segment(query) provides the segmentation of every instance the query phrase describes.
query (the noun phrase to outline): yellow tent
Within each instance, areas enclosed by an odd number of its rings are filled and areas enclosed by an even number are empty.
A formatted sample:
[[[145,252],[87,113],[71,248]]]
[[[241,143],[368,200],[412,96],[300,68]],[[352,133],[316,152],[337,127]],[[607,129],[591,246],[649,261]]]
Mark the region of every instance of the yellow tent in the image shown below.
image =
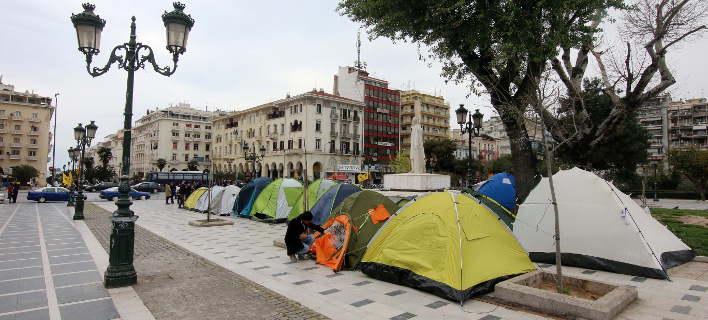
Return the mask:
[[[474,295],[490,292],[496,283],[516,275],[532,271],[535,269],[527,254],[496,215],[467,195],[446,191],[418,197],[402,209],[383,226],[376,237],[370,244],[361,262],[362,273],[381,280],[404,285],[428,292],[450,300],[463,301]]]
[[[202,187],[192,192],[192,193],[187,199],[184,206],[187,208],[192,209],[194,208],[197,202],[204,192],[205,192],[209,189],[206,187]]]

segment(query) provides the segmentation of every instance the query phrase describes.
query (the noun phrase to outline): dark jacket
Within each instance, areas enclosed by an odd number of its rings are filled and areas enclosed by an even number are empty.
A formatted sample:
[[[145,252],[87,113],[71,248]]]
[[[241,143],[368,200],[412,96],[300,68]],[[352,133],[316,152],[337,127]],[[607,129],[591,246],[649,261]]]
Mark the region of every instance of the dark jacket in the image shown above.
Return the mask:
[[[288,227],[285,236],[284,240],[286,244],[287,248],[287,254],[292,256],[296,252],[302,249],[304,246],[302,242],[299,238],[300,235],[305,232],[306,228],[309,228],[323,233],[324,229],[317,225],[310,223],[306,225],[302,223],[301,219],[299,217],[292,220],[288,223]]]

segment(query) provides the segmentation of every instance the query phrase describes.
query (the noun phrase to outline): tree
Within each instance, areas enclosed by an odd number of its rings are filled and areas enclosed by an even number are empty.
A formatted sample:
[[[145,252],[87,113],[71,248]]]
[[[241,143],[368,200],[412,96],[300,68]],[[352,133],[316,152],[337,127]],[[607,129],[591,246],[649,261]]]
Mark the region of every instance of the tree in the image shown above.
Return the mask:
[[[18,166],[13,167],[12,176],[16,178],[20,183],[25,184],[32,179],[39,176],[39,172],[35,167],[23,164]]]
[[[426,161],[426,168],[435,172],[450,172],[454,171],[455,162],[454,151],[456,150],[456,146],[455,142],[448,138],[434,138],[436,139],[425,140],[423,144]]]
[[[700,150],[695,147],[691,147],[683,150],[675,149],[668,150],[668,160],[669,164],[679,171],[690,181],[697,187],[700,193],[702,202],[706,200],[705,193],[708,188],[708,150]]]
[[[130,178],[131,184],[136,184],[142,181],[142,177],[141,176],[137,174],[133,174]]]
[[[706,1],[699,1],[689,4],[687,0],[640,0],[625,11],[621,33],[628,40],[623,59],[608,58],[607,52],[601,51],[592,37],[585,38],[579,46],[562,44],[562,55],[553,59],[552,67],[567,90],[568,99],[567,112],[575,121],[570,128],[561,121],[556,120],[551,111],[536,109],[538,113],[543,115],[546,124],[556,141],[565,141],[570,147],[583,150],[586,156],[590,157],[619,135],[618,131],[623,130],[623,124],[637,109],[650,100],[655,98],[676,82],[666,61],[666,57],[669,48],[676,44],[696,36],[706,28],[702,23],[706,10]],[[611,107],[607,116],[594,120],[580,86],[586,71],[590,53],[594,57],[599,67],[602,83],[601,88],[610,101]],[[571,50],[577,50],[577,57],[574,65],[570,54]],[[602,16],[598,14],[591,25],[596,26],[600,23]],[[631,45],[639,45],[641,53],[634,52]]]
[[[109,147],[100,147],[97,152],[98,157],[104,168],[105,168],[109,165],[108,164],[113,157],[111,148]]]
[[[167,164],[167,162],[164,158],[160,158],[156,160],[156,165],[160,171],[161,172]]]
[[[405,154],[399,149],[396,155],[390,162],[389,165],[395,173],[406,173],[411,171],[411,161],[410,156]]]
[[[197,160],[198,159],[192,159],[187,163],[187,167],[188,171],[197,171],[199,164]]]
[[[448,0],[420,1],[376,0],[342,0],[338,7],[340,13],[366,26],[371,38],[383,37],[423,44],[430,48],[429,58],[435,58],[443,62],[442,76],[457,83],[471,81],[470,87],[473,93],[487,92],[507,131],[513,156],[514,170],[517,181],[535,181],[536,162],[525,126],[524,115],[548,61],[556,55],[559,47],[577,47],[592,40],[593,27],[589,24],[599,11],[621,6],[621,0],[597,0],[575,1],[554,0],[540,2],[515,0],[493,2]],[[521,203],[533,187],[533,183],[517,183],[517,197]]]
[[[487,165],[487,171],[491,174],[506,172],[514,175],[514,169],[512,157],[511,155],[502,155],[498,157],[498,158],[488,162]]]
[[[649,140],[651,136],[647,130],[638,123],[635,113],[630,113],[624,120],[618,123],[614,131],[606,142],[596,148],[595,152],[587,153],[587,146],[592,144],[593,136],[585,136],[585,141],[574,140],[576,143],[562,143],[556,151],[559,158],[565,163],[578,164],[591,167],[597,170],[606,170],[615,169],[615,177],[633,179],[637,164],[646,163],[648,156],[647,150],[650,146]],[[582,95],[589,121],[593,123],[600,123],[611,114],[613,107],[612,99],[603,91],[601,79],[593,78],[584,80],[584,88]],[[558,123],[568,127],[572,126],[576,119],[573,112],[569,109],[573,102],[566,100],[559,112],[560,116]]]
[[[94,167],[95,161],[93,157],[92,157],[84,157],[82,161],[83,166],[88,170],[89,170]]]

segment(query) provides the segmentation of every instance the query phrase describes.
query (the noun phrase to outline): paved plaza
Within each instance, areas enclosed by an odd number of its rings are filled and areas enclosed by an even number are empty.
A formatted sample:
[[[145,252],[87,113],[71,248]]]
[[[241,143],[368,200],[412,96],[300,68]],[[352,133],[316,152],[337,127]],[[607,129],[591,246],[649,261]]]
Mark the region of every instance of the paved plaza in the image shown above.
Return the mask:
[[[347,319],[543,319],[543,317],[474,299],[468,300],[462,305],[413,289],[376,280],[357,272],[345,271],[337,273],[312,261],[290,261],[283,249],[273,245],[274,240],[282,240],[286,228],[284,224],[273,225],[234,217],[218,217],[234,221],[234,225],[206,228],[190,227],[187,222],[205,218],[205,214],[179,209],[174,205],[165,205],[158,194],[155,200],[135,201],[131,208],[139,215],[136,231],[136,266],[139,284],[133,287],[105,290],[100,282],[107,263],[107,249],[110,224],[106,224],[108,213],[116,208],[110,201],[97,201],[87,205],[85,221],[73,221],[65,203],[25,203],[0,205],[0,319],[152,319],[258,318],[267,319],[305,319],[316,318]],[[564,266],[564,274],[634,287],[639,291],[639,298],[619,315],[616,319],[708,319],[708,263],[692,262],[687,265],[670,270],[671,281],[643,278]],[[554,271],[554,265],[536,264],[538,268]],[[706,204],[678,201],[680,207]],[[205,301],[213,308],[205,308],[198,302]]]

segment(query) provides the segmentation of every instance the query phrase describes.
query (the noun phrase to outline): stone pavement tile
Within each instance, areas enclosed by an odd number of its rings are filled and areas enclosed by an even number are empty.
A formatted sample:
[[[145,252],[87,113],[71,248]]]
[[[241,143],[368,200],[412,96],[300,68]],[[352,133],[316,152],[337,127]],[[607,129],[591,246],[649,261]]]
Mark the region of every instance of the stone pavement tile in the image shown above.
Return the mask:
[[[690,295],[687,294],[683,296],[682,300],[690,301],[693,302],[697,302],[701,300],[701,297],[692,295]]]
[[[60,305],[59,308],[62,319],[82,319],[87,315],[91,315],[91,319],[98,320],[107,319],[105,320],[119,318],[120,316],[110,298],[109,298],[86,302],[64,305]]]
[[[448,305],[450,303],[441,300],[440,301],[436,301],[432,303],[426,305],[426,307],[428,307],[432,309],[437,309],[444,306]]]
[[[703,292],[706,292],[708,288],[708,287],[706,287],[698,285],[693,285],[688,289],[691,290]]]
[[[64,256],[59,256],[49,257],[49,261],[50,265],[62,263],[66,263],[78,261],[83,261],[92,260],[92,256],[88,253],[84,253],[86,254],[79,254]]]
[[[74,272],[93,270],[96,270],[96,264],[92,261],[79,261],[81,262],[63,264],[57,265],[52,265],[50,268],[53,275]]]
[[[671,310],[671,312],[674,312],[684,314],[689,314],[692,308],[688,306],[675,305]]]
[[[49,315],[49,311],[47,307],[39,310],[33,310],[24,312],[16,313],[13,318],[9,318],[7,319],[26,320],[31,320],[50,319]]]
[[[360,300],[350,304],[353,306],[358,307],[359,307],[375,302],[369,299],[363,299],[365,300]]]
[[[376,315],[380,316],[385,319],[393,319],[397,316],[399,316],[407,311],[399,308],[374,301],[370,303],[363,305],[357,308],[358,309],[364,310]]]
[[[17,297],[18,301],[16,306],[18,311],[23,310],[39,308],[48,306],[48,303],[46,291],[42,290],[42,291],[29,292],[20,294]]]
[[[103,283],[93,283],[61,288],[57,288],[56,291],[57,300],[59,304],[64,304],[68,303],[101,298],[105,298],[110,296],[107,290],[103,287]]]
[[[82,284],[96,282],[100,282],[103,280],[102,277],[95,268],[92,270],[68,274],[54,275],[53,279],[55,287],[62,287],[70,285]]]

